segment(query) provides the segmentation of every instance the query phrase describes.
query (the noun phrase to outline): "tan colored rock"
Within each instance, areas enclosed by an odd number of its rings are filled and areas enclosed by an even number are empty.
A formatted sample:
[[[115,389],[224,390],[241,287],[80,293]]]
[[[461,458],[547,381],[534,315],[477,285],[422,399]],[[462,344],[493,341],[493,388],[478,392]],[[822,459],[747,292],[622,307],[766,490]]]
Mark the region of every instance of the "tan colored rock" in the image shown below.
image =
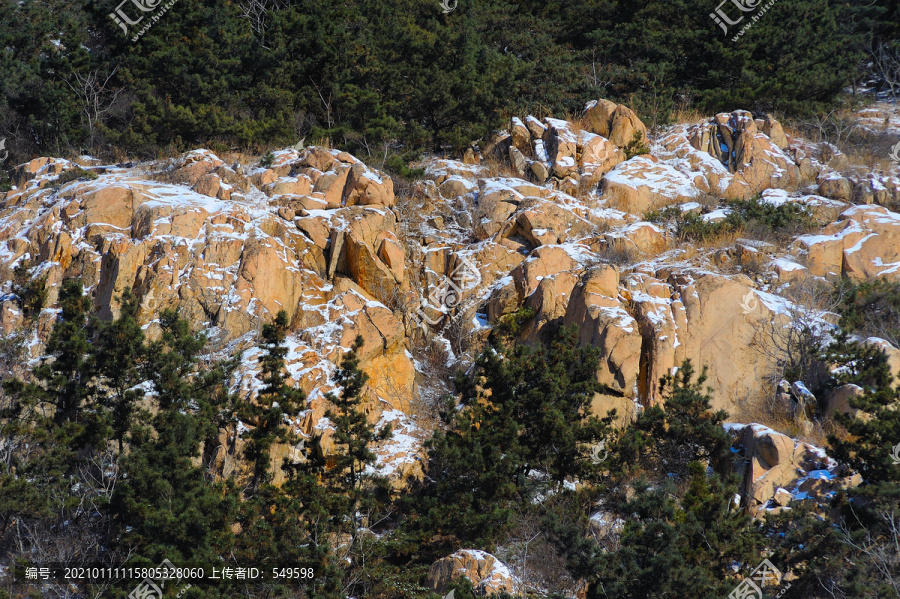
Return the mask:
[[[538,161],[534,161],[530,167],[531,171],[535,178],[539,183],[543,183],[549,179],[550,173],[546,166],[542,163]]]
[[[472,583],[479,595],[488,597],[502,593],[507,593],[514,596],[522,596],[519,583],[512,575],[508,567],[492,555],[483,551],[468,549],[461,549],[451,555],[432,564],[428,574],[428,586],[439,594],[443,594],[451,583],[465,577]]]
[[[675,277],[669,277],[684,306],[685,321],[678,331],[680,357],[691,360],[695,366],[708,366],[709,385],[713,390],[713,408],[737,413],[741,399],[758,391],[759,380],[764,377],[768,367],[758,350],[753,348],[752,343],[759,333],[761,322],[786,322],[788,317],[773,313],[746,284],[750,281],[710,274],[703,274],[695,279],[682,281]]]
[[[221,182],[218,176],[212,173],[209,173],[201,176],[194,188],[200,194],[212,197],[217,197],[220,189]]]
[[[534,116],[528,115],[525,120],[525,124],[529,131],[533,140],[538,140],[542,139],[546,127],[547,126]]]
[[[775,497],[778,488],[791,487],[800,476],[798,469],[803,453],[802,449],[798,452],[794,440],[762,425],[750,424],[742,428],[738,434],[744,449],[744,458],[750,460],[750,465],[745,477],[745,493],[758,504],[765,504]]]
[[[789,437],[762,426],[756,425],[749,425],[743,429],[742,442],[748,454],[759,456],[770,467],[792,462],[796,443]]]
[[[586,106],[585,115],[589,123],[589,131],[607,139],[618,147],[623,148],[634,139],[635,133],[639,134],[644,141],[648,140],[646,127],[631,109],[623,105],[617,105],[609,100],[602,100],[591,102]]]
[[[622,148],[634,140],[636,133],[644,142],[648,141],[647,131],[645,126],[631,109],[623,105],[618,105],[611,118],[610,125],[610,133],[609,140],[614,144]]]
[[[519,294],[514,281],[510,280],[507,284],[494,289],[487,303],[486,314],[489,322],[494,323],[505,314],[511,313],[518,309],[520,305],[519,300]]]
[[[545,121],[547,127],[543,135],[543,142],[551,167],[551,171],[554,176],[561,178],[577,173],[577,157],[578,136],[571,124],[566,121],[547,117]]]
[[[852,199],[852,186],[849,180],[834,173],[830,173],[819,177],[818,181],[819,193],[824,196],[833,199],[848,202]]]
[[[87,193],[82,196],[82,212],[80,216],[82,226],[97,223],[108,224],[125,230],[130,227],[135,210],[141,201],[140,193],[136,194],[132,188],[122,185],[112,185],[110,186],[103,186]]]
[[[335,158],[330,151],[319,147],[311,147],[305,149],[299,158],[298,164],[302,167],[312,168],[324,173],[331,169],[335,162]]]
[[[102,256],[100,271],[100,278],[95,298],[95,303],[102,319],[118,314],[118,303],[116,298],[120,297],[124,290],[131,287],[136,276],[138,268],[144,263],[149,249],[147,243],[133,245],[129,242],[124,240],[117,240],[104,249]]]
[[[351,166],[343,196],[343,205],[367,205],[394,206],[395,200],[393,182],[390,177],[375,172],[360,162]]]
[[[189,239],[196,238],[209,215],[207,211],[198,207],[173,206],[154,203],[141,204],[134,213],[132,220],[131,234],[134,239],[142,239],[153,236],[172,235]]]
[[[323,194],[323,199],[330,210],[343,206],[344,190],[352,167],[347,166],[341,166],[336,169],[325,173],[316,180],[314,191]]]
[[[381,301],[385,301],[395,292],[399,285],[397,278],[394,273],[377,255],[372,246],[352,232],[345,233],[344,244],[346,249],[349,272],[355,282],[373,297]]]
[[[772,143],[782,150],[787,150],[789,146],[787,138],[781,125],[771,114],[767,114],[762,120],[762,124],[759,128],[763,133],[769,137]]]
[[[542,279],[573,269],[580,265],[572,258],[564,248],[558,246],[540,247],[533,252],[531,256],[511,272],[519,297],[520,303],[535,291]]]
[[[784,259],[778,259],[773,262],[774,269],[780,281],[787,282],[802,280],[809,276],[810,272],[807,268],[795,262]]]
[[[641,214],[671,205],[693,201],[700,194],[700,190],[691,179],[670,165],[660,163],[652,156],[639,156],[620,164],[605,175],[602,182],[603,197],[609,199],[611,205],[634,214]]]
[[[518,177],[523,178],[526,176],[526,169],[528,165],[524,156],[520,150],[514,146],[509,147],[509,159],[512,167]]]
[[[798,241],[807,253],[807,264],[811,275],[822,277],[837,277],[842,273],[843,259],[843,240],[837,236],[803,236]]]
[[[771,139],[759,131],[757,123],[749,112],[739,110],[731,113],[720,113],[707,122],[690,128],[688,134],[690,146],[713,156],[734,175],[726,181],[727,185],[723,195],[729,199],[747,199],[768,188],[793,189],[800,185],[802,179],[800,170],[791,157],[787,154]],[[776,122],[762,123],[778,138]],[[719,187],[720,181],[710,181],[712,187]]]
[[[589,123],[589,130],[594,133],[603,137],[609,139],[610,135],[610,128],[613,116],[618,105],[608,100],[601,99],[587,104],[585,115]]]
[[[512,146],[513,142],[511,135],[505,131],[501,131],[495,133],[489,137],[483,148],[483,156],[490,157],[500,161],[504,161],[508,158],[509,150]]]
[[[406,414],[413,414],[415,410],[416,392],[416,372],[413,362],[406,354],[404,345],[395,345],[392,351],[380,353],[370,357],[361,364],[361,369],[369,376],[368,385],[372,392],[390,405],[392,409],[400,410]],[[402,478],[406,478],[413,473],[414,469],[402,474]],[[396,329],[398,336],[402,338],[402,328]]]
[[[265,187],[265,191],[268,196],[287,195],[308,195],[312,190],[312,180],[307,176],[302,174],[296,177],[282,177]]]
[[[200,181],[224,165],[224,162],[213,153],[208,150],[200,149],[188,152],[179,157],[175,162],[174,178],[183,182],[189,187],[196,188]],[[210,179],[203,185],[208,186],[213,185]]]
[[[664,251],[668,244],[666,236],[662,229],[656,225],[648,222],[640,222],[628,226],[620,231],[604,235],[609,247],[616,247],[620,246],[626,249],[633,249],[643,254],[656,255]]]
[[[50,174],[57,174],[62,170],[62,165],[56,166],[60,159],[45,157],[40,157],[32,160],[15,168],[10,178],[11,185],[18,188],[23,188],[27,182],[33,179],[39,175]]]
[[[775,502],[779,505],[783,507],[789,505],[793,498],[790,492],[782,488],[778,488],[775,492],[773,498]]]
[[[464,195],[477,189],[477,185],[469,179],[458,176],[451,176],[445,180],[439,185],[438,189],[441,195],[445,198],[456,198]]]
[[[638,323],[618,300],[618,272],[613,266],[603,265],[587,271],[572,293],[563,322],[564,326],[575,325],[578,329],[580,342],[598,347],[602,353],[597,376],[599,381],[630,397],[636,384],[640,368],[642,338]]]
[[[239,292],[243,289],[252,290],[252,297],[272,316],[282,309],[292,311],[299,298],[299,289],[297,283],[278,249],[272,245],[261,243],[255,243],[245,247],[235,288]]]
[[[807,255],[807,262],[811,275],[836,277],[842,274],[856,281],[865,281],[880,277],[900,280],[900,215],[880,206],[859,205],[850,207],[841,214],[838,221],[825,227],[821,234],[797,237],[796,247]]]
[[[828,398],[826,412],[826,418],[834,418],[836,413],[840,412],[855,418],[860,411],[850,406],[850,401],[863,395],[863,389],[857,385],[847,384],[839,387],[833,390]]]
[[[900,214],[891,212],[881,206],[857,206],[845,212],[842,216],[846,215],[862,225],[868,230],[868,234],[857,242],[850,245],[851,240],[844,236],[843,265],[843,273],[855,281],[864,281],[882,277],[896,281],[900,280]]]
[[[405,252],[394,234],[388,231],[379,234],[376,243],[380,242],[378,249],[378,256],[389,268],[398,282],[402,284],[404,280],[404,270]]]
[[[522,153],[530,153],[531,149],[531,133],[523,121],[517,117],[513,117],[511,120],[510,128],[512,139],[512,145]]]
[[[514,219],[507,220],[497,234],[498,238],[511,237],[515,236],[524,238],[534,247],[546,245],[563,243],[572,239],[583,238],[594,230],[590,222],[576,215],[573,211],[562,208],[555,201],[536,198],[524,198],[519,205]]]
[[[491,183],[480,190],[473,218],[475,235],[479,239],[487,239],[497,234],[508,217],[514,213],[523,197],[519,192],[505,184]]]
[[[579,151],[579,167],[583,176],[594,182],[599,182],[604,175],[625,160],[625,154],[615,144],[601,136],[582,131],[580,135]]]
[[[579,282],[581,274],[577,271],[568,271],[545,277],[538,282],[535,290],[526,299],[524,303],[525,307],[532,309],[535,314],[523,333],[526,338],[537,338],[545,333],[545,326],[560,322],[565,316],[572,291]]]
[[[601,418],[607,417],[611,411],[615,411],[616,418],[613,422],[613,426],[620,428],[625,428],[628,424],[634,420],[637,414],[635,402],[631,398],[597,393],[592,399],[590,408],[591,413]]]

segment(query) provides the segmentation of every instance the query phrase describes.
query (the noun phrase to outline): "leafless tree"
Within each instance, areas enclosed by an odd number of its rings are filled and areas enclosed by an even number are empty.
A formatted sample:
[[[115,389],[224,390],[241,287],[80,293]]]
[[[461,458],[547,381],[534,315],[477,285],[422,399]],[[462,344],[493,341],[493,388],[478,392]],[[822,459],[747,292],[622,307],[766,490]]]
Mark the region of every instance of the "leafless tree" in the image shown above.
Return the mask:
[[[551,540],[552,532],[547,529],[540,516],[532,510],[519,508],[514,514],[511,529],[504,542],[497,550],[496,554],[504,563],[508,564],[516,580],[517,591],[526,597],[536,589],[544,589],[561,593],[572,595],[576,585],[567,571],[565,558]]]
[[[97,127],[102,124],[105,116],[112,110],[120,94],[124,91],[124,87],[114,88],[112,84],[113,79],[118,70],[117,66],[105,74],[96,69],[83,74],[77,72],[73,69],[71,76],[63,79],[69,87],[76,94],[82,106],[81,113],[86,122],[90,140],[90,148],[93,153],[95,146]]]
[[[809,387],[815,387],[820,375],[821,365],[817,356],[822,340],[821,330],[828,317],[836,307],[836,300],[829,285],[815,279],[810,278],[796,283],[786,290],[784,306],[786,313],[760,319],[750,346],[759,353],[770,367],[766,382],[773,392],[769,407],[774,410],[777,383],[785,377],[801,380]]]
[[[326,112],[326,120],[328,128],[330,129],[334,127],[334,121],[332,115],[333,91],[329,89],[327,99],[326,99],[320,86],[318,85],[311,78],[311,81],[321,100]]]
[[[260,46],[266,49],[270,49],[266,44],[266,38],[271,25],[271,14],[274,12],[291,8],[295,4],[290,0],[240,0],[238,4],[241,15],[248,23],[254,38]]]
[[[865,556],[867,560],[893,589],[893,596],[900,598],[900,512],[894,507],[889,510],[885,509],[879,511],[878,515],[888,528],[886,534],[873,536],[871,530],[865,526],[857,519],[865,533],[862,538],[848,528],[845,523],[840,524],[839,541]]]
[[[871,70],[874,75],[885,84],[892,98],[897,98],[900,94],[900,46],[880,41],[876,45],[870,42],[867,48],[868,53],[871,59]]]
[[[859,127],[858,118],[842,114],[837,109],[815,116],[801,123],[803,128],[810,131],[816,143],[828,142],[840,149],[848,142]]]

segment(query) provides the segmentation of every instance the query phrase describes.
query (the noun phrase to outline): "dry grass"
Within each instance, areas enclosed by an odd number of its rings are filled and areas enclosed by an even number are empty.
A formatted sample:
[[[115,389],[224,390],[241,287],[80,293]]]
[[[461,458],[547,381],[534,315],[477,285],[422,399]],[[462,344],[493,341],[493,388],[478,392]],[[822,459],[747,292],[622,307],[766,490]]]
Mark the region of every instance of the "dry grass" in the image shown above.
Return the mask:
[[[589,177],[582,177],[579,182],[577,187],[571,195],[580,201],[585,202],[589,200],[592,193],[598,189],[599,183],[597,180]]]
[[[827,438],[834,426],[829,422],[823,423],[817,419],[809,421],[807,428],[793,416],[793,407],[787,402],[776,399],[774,391],[766,395],[758,395],[736,403],[739,407],[742,421],[758,423],[796,439],[800,439],[809,443],[822,447],[827,445]]]
[[[863,145],[848,144],[843,151],[851,164],[864,166],[867,170],[885,174],[889,173],[893,167],[893,162],[890,156],[891,149],[898,140],[897,136],[885,134],[873,135],[870,143]]]
[[[483,164],[487,169],[487,177],[492,178],[502,177],[511,178],[518,178],[518,175],[517,175],[508,161],[501,160],[491,155],[484,159]]]
[[[705,209],[709,210],[713,210],[719,207],[721,203],[721,199],[717,196],[711,193],[707,192],[701,192],[695,201],[701,205]]]
[[[719,249],[725,249],[734,246],[736,240],[745,236],[745,231],[742,229],[738,230],[721,232],[697,244],[698,245],[703,248],[716,250]]]
[[[315,146],[320,147],[327,150],[331,150],[333,148],[332,143],[332,139],[327,137],[321,137],[312,140],[307,143],[306,146]]]
[[[590,130],[590,121],[585,112],[582,111],[578,113],[567,113],[561,118],[569,122],[570,122],[577,131],[578,129],[588,131]]]
[[[641,254],[634,245],[626,240],[617,240],[616,242],[607,244],[606,247],[597,252],[601,262],[621,266],[633,264],[641,258]]]
[[[708,121],[710,117],[702,113],[695,108],[689,107],[682,107],[673,111],[672,116],[672,120],[674,124],[682,125],[687,124],[695,124]]]
[[[863,166],[870,171],[885,173],[891,172],[892,164],[890,153],[892,148],[900,139],[897,135],[882,131],[876,132],[863,128],[856,113],[849,111],[836,111],[804,121],[793,121],[783,124],[786,133],[793,137],[800,137],[816,143],[827,142],[837,147],[847,158],[850,164]]]

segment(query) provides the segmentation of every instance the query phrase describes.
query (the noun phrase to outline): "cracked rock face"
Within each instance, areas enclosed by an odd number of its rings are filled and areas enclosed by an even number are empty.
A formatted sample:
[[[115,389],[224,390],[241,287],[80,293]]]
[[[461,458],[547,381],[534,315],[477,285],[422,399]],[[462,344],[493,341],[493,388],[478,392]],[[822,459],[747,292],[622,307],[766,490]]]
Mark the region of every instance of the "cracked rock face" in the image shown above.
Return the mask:
[[[601,349],[598,377],[613,394],[594,398],[593,407],[601,416],[614,407],[625,421],[640,407],[661,403],[659,380],[687,359],[708,370],[714,406],[740,419],[744,399],[758,393],[769,364],[753,343],[762,328],[790,324],[794,307],[781,291],[810,277],[868,279],[900,276],[900,216],[878,203],[849,206],[833,179],[832,167],[812,157],[823,154],[808,142],[789,138],[774,119],[736,110],[693,125],[677,125],[649,140],[651,153],[627,159],[622,148],[647,129],[629,108],[600,100],[587,106],[582,126],[558,119],[516,118],[483,149],[490,161],[470,151],[467,163],[439,157],[422,159],[423,179],[396,187],[390,177],[344,151],[316,147],[276,151],[264,166],[198,149],[170,160],[136,165],[91,165],[96,178],[58,181],[78,165],[63,159],[41,157],[15,169],[13,190],[0,195],[0,280],[11,281],[14,267],[24,263],[32,278],[46,277],[48,303],[31,335],[31,358],[39,358],[58,312],[57,295],[63,278],[80,276],[100,318],[112,318],[126,289],[140,298],[139,318],[150,336],[157,334],[159,312],[172,308],[209,336],[212,351],[223,356],[240,352],[244,360],[233,384],[250,402],[258,389],[258,330],[282,309],[292,318],[288,366],[292,380],[308,393],[308,406],[291,420],[303,436],[330,426],[323,419],[332,374],[357,335],[362,335],[361,366],[370,376],[366,408],[372,422],[392,421],[398,433],[379,450],[379,469],[399,479],[420,474],[421,442],[427,433],[417,425],[426,397],[446,394],[446,373],[469,364],[496,320],[524,310],[533,315],[523,326],[522,341],[540,340],[562,325],[577,327],[579,341]],[[644,221],[649,211],[667,208],[695,213],[709,223],[727,216],[726,200],[756,196],[768,204],[799,203],[827,225],[778,247],[763,240],[741,238],[717,247],[690,247],[666,225]],[[874,201],[900,199],[900,184],[894,176],[869,174],[850,182],[852,189],[865,185]],[[24,323],[15,298],[8,293],[0,301],[0,327],[7,335]],[[766,473],[787,460],[777,444],[747,458]],[[763,505],[789,483],[776,471],[769,486],[746,488]],[[232,449],[217,462],[225,469],[239,443],[239,430],[221,431]],[[847,411],[846,399],[834,399],[834,410]],[[701,203],[713,195],[721,201],[716,207]],[[277,459],[295,455],[285,446]]]

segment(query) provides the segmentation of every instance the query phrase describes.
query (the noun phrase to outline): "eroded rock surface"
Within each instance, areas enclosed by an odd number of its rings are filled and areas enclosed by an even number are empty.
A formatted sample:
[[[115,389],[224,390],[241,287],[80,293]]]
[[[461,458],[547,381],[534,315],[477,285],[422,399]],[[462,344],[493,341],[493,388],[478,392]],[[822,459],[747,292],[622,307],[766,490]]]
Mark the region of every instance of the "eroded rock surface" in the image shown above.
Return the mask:
[[[464,161],[429,157],[418,163],[425,177],[396,190],[392,178],[344,151],[315,147],[278,151],[265,167],[198,149],[173,159],[134,166],[91,165],[95,178],[58,183],[76,164],[58,158],[38,158],[14,170],[12,191],[0,194],[0,280],[11,281],[14,267],[25,264],[32,279],[45,277],[49,301],[30,333],[31,358],[39,357],[58,312],[57,294],[65,277],[80,276],[101,318],[113,317],[126,290],[139,297],[141,324],[154,336],[160,311],[173,308],[210,336],[212,350],[224,356],[239,351],[244,359],[234,385],[249,402],[258,390],[259,329],[282,309],[292,318],[288,367],[292,380],[309,394],[306,407],[290,419],[303,438],[323,429],[329,379],[358,334],[362,336],[361,365],[370,377],[366,408],[372,422],[395,424],[395,437],[377,448],[379,471],[399,479],[420,475],[424,433],[417,421],[427,397],[448,392],[434,381],[468,363],[485,342],[492,325],[504,317],[530,314],[522,329],[522,342],[541,340],[560,326],[575,326],[580,342],[600,348],[598,378],[610,391],[593,399],[600,416],[614,408],[624,423],[642,407],[661,403],[659,380],[688,359],[708,371],[714,406],[739,419],[747,399],[759,394],[772,356],[760,350],[759,333],[789,326],[797,312],[784,290],[809,280],[898,278],[900,269],[900,215],[889,208],[900,195],[900,185],[894,175],[843,176],[835,170],[841,158],[787,135],[775,118],[736,111],[652,135],[629,108],[602,100],[588,104],[581,126],[556,118],[515,118],[477,152],[471,148]],[[645,220],[661,208],[695,214],[712,224],[729,216],[728,200],[752,198],[773,205],[797,203],[824,225],[776,246],[768,240],[734,236],[717,246],[692,247],[670,226]],[[754,474],[745,490],[760,506],[793,490],[792,468],[811,466],[816,454],[769,435],[765,441],[744,440]],[[7,285],[0,301],[0,328],[8,335],[24,325],[23,316]],[[223,430],[220,468],[234,467],[241,430]],[[827,401],[829,413],[850,411],[851,389],[842,389]],[[625,148],[638,137],[650,144],[650,153],[626,159]],[[277,458],[303,459],[297,448],[281,447]],[[827,314],[816,314],[816,326],[833,326]]]

